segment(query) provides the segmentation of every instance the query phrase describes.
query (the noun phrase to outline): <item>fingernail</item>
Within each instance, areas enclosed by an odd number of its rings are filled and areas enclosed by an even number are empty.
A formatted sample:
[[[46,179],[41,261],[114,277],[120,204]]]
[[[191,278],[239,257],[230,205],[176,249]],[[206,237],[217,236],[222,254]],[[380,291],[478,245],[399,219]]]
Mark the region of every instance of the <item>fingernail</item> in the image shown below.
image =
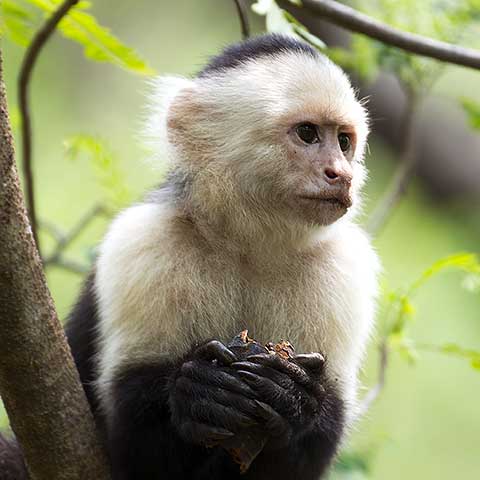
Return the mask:
[[[239,370],[238,373],[241,378],[249,383],[257,383],[258,379],[257,376],[249,372],[241,370]]]

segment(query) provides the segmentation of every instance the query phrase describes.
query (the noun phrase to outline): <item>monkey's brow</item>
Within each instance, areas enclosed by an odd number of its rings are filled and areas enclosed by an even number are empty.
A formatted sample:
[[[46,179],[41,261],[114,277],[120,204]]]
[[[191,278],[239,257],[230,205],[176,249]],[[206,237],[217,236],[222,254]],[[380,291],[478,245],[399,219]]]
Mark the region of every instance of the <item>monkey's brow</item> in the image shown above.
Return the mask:
[[[353,133],[355,132],[355,125],[351,123],[346,123],[342,121],[337,121],[329,119],[329,120],[320,122],[320,125],[328,127],[335,127],[342,131]]]
[[[337,125],[339,130],[346,131],[344,132],[354,133],[356,129],[355,126],[355,125],[348,123],[341,123]]]

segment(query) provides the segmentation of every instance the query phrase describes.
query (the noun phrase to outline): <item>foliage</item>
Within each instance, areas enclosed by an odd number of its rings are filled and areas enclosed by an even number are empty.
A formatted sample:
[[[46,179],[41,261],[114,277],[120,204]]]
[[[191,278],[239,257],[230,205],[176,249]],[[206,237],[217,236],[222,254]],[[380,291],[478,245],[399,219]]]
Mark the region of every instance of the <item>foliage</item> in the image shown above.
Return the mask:
[[[416,311],[413,305],[413,298],[426,283],[437,275],[448,270],[458,271],[468,275],[469,282],[464,282],[463,286],[471,290],[472,285],[476,285],[480,279],[480,264],[476,255],[469,253],[458,253],[438,260],[428,268],[406,288],[392,290],[384,287],[384,302],[381,317],[383,321],[383,330],[382,335],[391,349],[399,353],[410,362],[416,361],[417,350],[428,350],[467,359],[474,368],[479,369],[480,361],[480,351],[466,349],[451,343],[441,346],[417,345],[407,337],[408,325],[415,315]]]
[[[28,5],[16,0],[3,0],[0,3],[0,35],[5,36],[21,46],[26,47],[30,41],[37,23],[37,17],[32,9]]]
[[[447,0],[427,0],[420,2],[413,0],[406,0],[399,2],[392,0],[376,0],[373,6],[371,1],[363,0],[356,0],[355,6],[371,15],[375,15],[377,19],[401,30],[418,33],[430,37],[449,42],[458,42],[466,33],[480,18],[478,7],[478,0],[468,0],[464,2],[459,2]],[[417,91],[428,89],[438,77],[442,64],[434,60],[410,54],[404,51],[367,38],[356,33],[352,38],[351,46],[348,50],[337,48],[330,49],[329,53],[333,59],[345,67],[354,71],[362,78],[368,81],[373,80],[379,70],[392,72],[407,89]]]
[[[363,80],[369,82],[375,79],[380,70],[393,73],[401,83],[407,93],[420,93],[428,90],[439,77],[443,64],[434,60],[414,55],[359,34],[353,34],[348,49],[339,47],[327,47],[323,41],[311,33],[292,15],[279,7],[275,0],[258,0],[251,8],[258,14],[266,17],[266,31],[294,35],[302,38],[323,51],[334,61],[350,71],[355,73]],[[480,0],[467,0],[463,2],[457,2],[453,0],[426,0],[420,3],[415,0],[405,0],[401,2],[393,0],[355,0],[355,6],[382,21],[387,24],[405,31],[420,33],[426,36],[449,42],[456,42],[480,22]],[[480,105],[465,97],[461,103],[473,128],[480,128]],[[290,0],[294,4],[301,5],[300,1]]]
[[[316,36],[310,33],[306,27],[302,24],[291,14],[278,6],[275,0],[259,0],[252,5],[252,10],[259,15],[265,16],[266,26],[267,31],[274,33],[279,33],[296,37],[307,41],[317,48],[321,49],[325,48],[325,44]],[[295,1],[292,1],[292,3],[299,4]]]
[[[118,162],[113,153],[103,140],[93,136],[87,135],[76,135],[66,140],[65,145],[66,155],[69,160],[76,160],[78,157],[85,156],[89,159],[96,178],[104,192],[105,198],[104,202],[110,210],[115,211],[128,205],[133,199],[133,195],[129,187],[124,173],[118,164]]]
[[[468,120],[471,127],[478,130],[480,129],[480,103],[465,97],[461,99],[461,104],[463,108],[467,115]]]
[[[135,73],[145,75],[152,75],[154,71],[134,50],[126,46],[105,27],[101,26],[88,11],[91,7],[91,2],[82,0],[75,6],[68,13],[59,23],[58,29],[63,36],[83,46],[86,58],[100,62],[108,62]],[[3,0],[0,4],[1,21],[0,26],[0,32],[21,46],[25,47],[29,44],[34,33],[38,26],[40,18],[39,11],[48,16],[52,14],[62,2],[58,0]]]
[[[466,274],[469,279],[476,279],[475,286],[480,280],[480,263],[476,255],[469,253],[459,253],[438,260],[425,270],[412,282],[407,287],[393,290],[383,286],[383,302],[380,317],[382,324],[381,334],[389,350],[396,352],[412,364],[418,356],[418,351],[433,352],[467,360],[473,369],[480,371],[480,351],[464,348],[454,343],[446,343],[442,345],[432,345],[420,344],[407,337],[409,323],[413,320],[416,311],[413,305],[413,299],[431,279],[441,273],[451,270]],[[346,449],[340,456],[334,467],[330,480],[367,480],[370,475],[373,450],[369,452],[361,452]],[[467,282],[466,288],[471,291],[470,282]]]
[[[367,480],[371,469],[370,466],[370,455],[364,452],[344,451],[340,455],[334,466],[330,476],[330,480]]]

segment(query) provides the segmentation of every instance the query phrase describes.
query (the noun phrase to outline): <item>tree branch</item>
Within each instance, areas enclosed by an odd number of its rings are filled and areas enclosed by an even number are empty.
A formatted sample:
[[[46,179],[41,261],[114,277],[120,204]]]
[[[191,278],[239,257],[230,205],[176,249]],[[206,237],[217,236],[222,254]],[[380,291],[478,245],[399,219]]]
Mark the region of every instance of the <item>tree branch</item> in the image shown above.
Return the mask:
[[[303,8],[322,17],[339,26],[354,32],[366,35],[382,42],[410,52],[419,55],[458,65],[476,69],[480,69],[480,51],[458,46],[419,35],[402,31],[382,23],[352,8],[332,0],[301,0]],[[280,0],[280,3],[290,9],[293,5],[287,0]]]
[[[49,223],[46,224],[50,232],[55,239],[57,243],[51,255],[50,255],[44,259],[44,263],[45,267],[52,266],[57,266],[71,271],[74,273],[84,274],[88,271],[88,267],[73,261],[69,261],[63,258],[63,254],[65,250],[85,229],[96,217],[106,213],[105,207],[103,205],[97,204],[88,211],[65,236],[57,227]]]
[[[241,28],[242,36],[243,39],[247,39],[250,35],[250,29],[247,10],[242,0],[233,0],[236,6],[239,19]]]
[[[380,359],[379,357],[378,378],[377,382],[364,397],[361,402],[358,411],[358,416],[361,417],[369,410],[372,405],[377,399],[384,388],[385,384],[386,375],[386,371],[388,366],[388,351],[387,340],[385,337],[382,341],[379,347]]]
[[[385,226],[392,212],[405,194],[414,176],[416,164],[416,158],[414,144],[414,114],[417,103],[416,94],[411,91],[407,91],[407,102],[403,116],[401,130],[401,134],[403,149],[400,158],[400,162],[394,175],[382,198],[378,202],[376,207],[370,217],[367,224],[367,231],[374,236]]]
[[[79,0],[66,0],[48,19],[33,38],[27,50],[23,59],[18,79],[18,98],[20,111],[22,120],[21,125],[22,136],[23,172],[25,184],[26,200],[32,232],[35,242],[39,247],[37,231],[37,221],[34,192],[34,182],[32,166],[32,133],[29,102],[29,85],[32,72],[41,51],[43,47],[53,32],[60,21]]]
[[[9,418],[11,426],[21,446],[31,478],[37,480],[75,480],[92,479],[105,480],[109,478],[107,464],[97,436],[94,420],[80,382],[79,376],[48,290],[41,262],[28,220],[15,164],[13,144],[7,108],[0,51],[0,327],[0,390]]]

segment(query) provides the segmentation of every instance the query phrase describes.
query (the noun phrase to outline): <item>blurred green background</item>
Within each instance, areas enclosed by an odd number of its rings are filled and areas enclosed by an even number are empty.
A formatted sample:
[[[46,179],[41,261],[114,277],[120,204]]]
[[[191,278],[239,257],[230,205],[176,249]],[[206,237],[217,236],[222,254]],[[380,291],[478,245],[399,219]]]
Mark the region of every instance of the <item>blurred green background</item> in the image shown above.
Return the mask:
[[[109,145],[134,197],[138,197],[161,180],[161,168],[153,170],[139,137],[148,88],[144,77],[136,76],[108,64],[96,64],[85,60],[79,47],[55,35],[43,53],[35,71],[31,90],[34,134],[34,154],[38,212],[40,217],[66,230],[105,194],[87,158],[82,155],[74,161],[66,157],[64,141],[73,135],[85,134],[99,136]],[[433,353],[422,353],[414,366],[393,354],[388,370],[386,388],[365,419],[356,426],[348,446],[350,451],[360,452],[370,463],[370,478],[377,480],[480,478],[480,372],[472,369],[466,361]],[[92,11],[101,23],[110,27],[115,34],[142,54],[159,74],[171,73],[188,75],[196,72],[208,57],[225,45],[241,38],[233,2],[226,0],[178,1],[141,0],[135,1],[94,2]],[[480,203],[441,202],[431,197],[418,180],[409,191],[407,197],[375,243],[384,265],[383,280],[393,287],[405,286],[438,258],[460,251],[480,252]],[[466,348],[480,350],[480,296],[461,289],[462,275],[448,273],[432,280],[419,294],[416,300],[417,315],[408,333],[415,341],[431,344],[456,343]],[[375,135],[371,141],[367,163],[371,173],[366,193],[366,213],[370,210],[383,190],[395,165],[394,153]],[[81,276],[53,267],[48,272],[48,281],[61,317],[65,319],[82,283]],[[471,96],[480,98],[473,88],[480,78],[478,73],[449,66],[435,89],[446,97],[464,95],[467,87],[472,86]],[[99,218],[86,229],[68,251],[68,257],[84,262],[105,231],[108,220]],[[15,123],[16,79],[23,50],[4,39],[2,44],[9,101]],[[377,356],[373,339],[363,379],[367,386],[376,380]],[[42,232],[41,241],[45,254],[53,245],[51,239]],[[254,19],[254,31],[262,31],[262,20]],[[3,411],[0,415],[0,426],[7,427],[7,420]]]

